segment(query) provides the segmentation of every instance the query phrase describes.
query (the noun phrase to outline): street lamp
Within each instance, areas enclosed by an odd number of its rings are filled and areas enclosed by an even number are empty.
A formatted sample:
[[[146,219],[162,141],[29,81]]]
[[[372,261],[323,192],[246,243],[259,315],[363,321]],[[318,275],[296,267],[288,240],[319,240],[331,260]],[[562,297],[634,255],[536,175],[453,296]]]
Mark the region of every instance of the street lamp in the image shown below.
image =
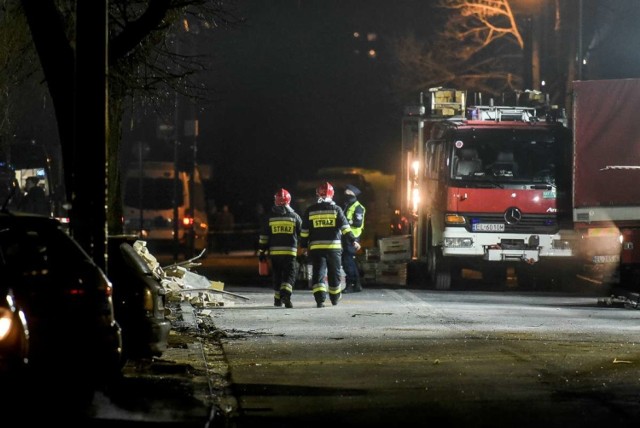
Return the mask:
[[[577,80],[582,80],[583,58],[583,5],[583,0],[579,0],[578,7],[578,32],[577,55]]]
[[[139,141],[134,144],[133,153],[138,160],[139,173],[138,186],[139,219],[139,235],[141,239],[144,237],[144,201],[143,197],[144,187],[144,172],[143,165],[144,161],[148,156],[150,149],[148,143]]]

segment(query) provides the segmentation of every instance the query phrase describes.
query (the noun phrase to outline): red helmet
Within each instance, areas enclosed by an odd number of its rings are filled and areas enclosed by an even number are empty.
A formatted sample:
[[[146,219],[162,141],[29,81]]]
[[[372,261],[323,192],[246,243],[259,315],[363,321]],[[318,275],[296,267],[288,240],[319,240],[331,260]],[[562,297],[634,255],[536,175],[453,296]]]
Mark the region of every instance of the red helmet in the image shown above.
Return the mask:
[[[332,185],[328,182],[323,183],[317,187],[316,191],[316,195],[319,197],[324,198],[333,198],[334,194],[334,189]]]
[[[291,195],[286,189],[282,188],[276,192],[274,196],[276,206],[285,206],[290,204],[291,200]]]

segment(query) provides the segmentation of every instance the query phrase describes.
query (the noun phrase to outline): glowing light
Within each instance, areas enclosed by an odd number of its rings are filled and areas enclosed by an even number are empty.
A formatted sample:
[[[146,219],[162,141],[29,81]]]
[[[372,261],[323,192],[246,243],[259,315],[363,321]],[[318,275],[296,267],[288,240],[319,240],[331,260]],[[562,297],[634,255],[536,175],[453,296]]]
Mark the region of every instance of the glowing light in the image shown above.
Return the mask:
[[[416,213],[421,200],[420,193],[419,189],[415,188],[412,192],[412,204],[413,212]]]
[[[412,162],[412,169],[415,176],[417,176],[419,171],[420,166],[420,162],[417,160],[416,160]]]
[[[2,340],[8,335],[11,330],[12,324],[11,312],[3,309],[2,311],[2,315],[0,315],[0,340]]]

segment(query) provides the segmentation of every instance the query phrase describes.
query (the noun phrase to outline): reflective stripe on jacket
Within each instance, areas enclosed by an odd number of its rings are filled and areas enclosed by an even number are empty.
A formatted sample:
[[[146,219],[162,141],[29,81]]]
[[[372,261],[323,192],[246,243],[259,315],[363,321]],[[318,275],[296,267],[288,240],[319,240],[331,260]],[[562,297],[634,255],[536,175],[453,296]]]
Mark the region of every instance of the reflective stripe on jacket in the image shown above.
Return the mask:
[[[301,246],[310,250],[331,250],[340,251],[342,248],[341,239],[344,235],[351,241],[356,240],[342,209],[333,202],[327,202],[323,201],[310,206],[306,211],[302,219],[301,240]]]
[[[269,250],[270,256],[276,256],[280,255],[297,256],[298,238],[300,234],[302,221],[300,216],[290,207],[274,206],[271,211],[262,221],[259,239],[259,249],[264,251]]]

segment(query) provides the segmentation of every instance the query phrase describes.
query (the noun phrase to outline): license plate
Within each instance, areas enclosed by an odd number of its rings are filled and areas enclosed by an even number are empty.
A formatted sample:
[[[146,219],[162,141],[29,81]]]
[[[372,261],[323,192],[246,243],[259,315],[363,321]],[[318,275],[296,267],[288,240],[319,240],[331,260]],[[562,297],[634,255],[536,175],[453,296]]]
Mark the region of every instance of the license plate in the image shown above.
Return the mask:
[[[472,224],[472,231],[481,232],[504,232],[505,228],[505,224],[494,224],[482,223],[478,223],[476,224]]]
[[[595,255],[597,256],[593,256],[593,263],[597,264],[608,263],[619,263],[620,259],[619,255]]]

